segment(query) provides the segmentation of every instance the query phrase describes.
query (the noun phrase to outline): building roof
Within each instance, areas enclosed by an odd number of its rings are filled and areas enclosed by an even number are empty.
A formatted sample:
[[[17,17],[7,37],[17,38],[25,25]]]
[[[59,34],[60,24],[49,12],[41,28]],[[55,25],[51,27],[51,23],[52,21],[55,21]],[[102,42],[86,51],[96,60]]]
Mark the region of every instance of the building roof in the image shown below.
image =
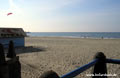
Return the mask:
[[[25,37],[26,35],[26,34],[22,28],[0,28],[0,38],[7,37]]]

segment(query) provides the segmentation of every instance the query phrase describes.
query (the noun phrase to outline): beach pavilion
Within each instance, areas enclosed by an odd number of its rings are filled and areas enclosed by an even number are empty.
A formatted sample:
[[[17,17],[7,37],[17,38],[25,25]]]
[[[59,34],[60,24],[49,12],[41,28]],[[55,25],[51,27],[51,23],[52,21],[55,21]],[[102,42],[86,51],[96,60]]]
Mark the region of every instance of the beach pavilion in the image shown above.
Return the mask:
[[[4,48],[8,48],[9,41],[13,40],[12,41],[14,42],[14,46],[17,47],[24,47],[25,45],[25,38],[26,34],[22,28],[0,28],[0,43],[4,45]]]

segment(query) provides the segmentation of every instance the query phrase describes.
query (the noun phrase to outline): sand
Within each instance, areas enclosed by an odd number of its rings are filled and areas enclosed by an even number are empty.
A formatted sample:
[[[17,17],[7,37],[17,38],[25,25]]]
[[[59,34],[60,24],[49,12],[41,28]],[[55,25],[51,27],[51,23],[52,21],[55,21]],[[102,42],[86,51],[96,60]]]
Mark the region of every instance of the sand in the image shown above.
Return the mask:
[[[39,78],[40,75],[46,71],[52,70],[56,72],[60,76],[61,76],[83,65],[88,63],[93,60],[94,55],[98,52],[103,52],[106,56],[108,58],[116,59],[120,59],[120,39],[89,39],[75,38],[71,38],[53,37],[26,37],[25,40],[25,48],[17,48],[16,51],[18,56],[20,56],[20,60],[22,67],[22,78]],[[117,74],[117,76],[115,77],[109,77],[112,78],[119,78],[120,76],[120,66],[116,64],[107,64],[108,72],[108,73],[113,74]],[[76,78],[90,78],[86,76],[86,74],[90,74],[92,70],[92,68],[91,68],[77,76]]]

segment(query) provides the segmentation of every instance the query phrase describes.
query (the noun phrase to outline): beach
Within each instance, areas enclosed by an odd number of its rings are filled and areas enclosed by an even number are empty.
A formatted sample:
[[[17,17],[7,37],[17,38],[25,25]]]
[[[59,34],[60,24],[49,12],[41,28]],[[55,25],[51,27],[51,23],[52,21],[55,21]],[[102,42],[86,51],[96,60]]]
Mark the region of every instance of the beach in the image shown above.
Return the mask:
[[[16,52],[19,57],[20,55],[20,60],[22,68],[21,67],[22,78],[39,78],[40,75],[46,71],[52,70],[56,72],[59,76],[61,76],[83,65],[88,63],[93,60],[94,56],[97,52],[103,52],[106,56],[107,58],[116,59],[120,59],[120,39],[96,39],[80,38],[76,38],[58,37],[26,37],[25,40],[25,48],[16,48]],[[117,74],[117,76],[115,77],[109,77],[112,78],[119,78],[120,76],[120,66],[116,64],[107,64],[108,72],[108,73],[113,74]],[[79,78],[90,78],[85,75],[87,74],[91,74],[92,72],[92,68],[89,69],[77,76]]]

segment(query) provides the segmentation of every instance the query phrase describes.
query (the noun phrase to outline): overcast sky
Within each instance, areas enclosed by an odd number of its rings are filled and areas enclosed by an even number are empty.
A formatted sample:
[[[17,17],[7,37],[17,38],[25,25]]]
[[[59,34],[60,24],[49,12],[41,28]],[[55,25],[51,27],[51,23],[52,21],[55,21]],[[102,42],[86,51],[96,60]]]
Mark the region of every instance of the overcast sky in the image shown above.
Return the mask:
[[[0,27],[16,27],[20,28],[22,27],[25,31],[38,32],[120,32],[120,0],[0,0]],[[8,16],[7,17],[7,13],[11,13],[10,12],[14,13]]]

